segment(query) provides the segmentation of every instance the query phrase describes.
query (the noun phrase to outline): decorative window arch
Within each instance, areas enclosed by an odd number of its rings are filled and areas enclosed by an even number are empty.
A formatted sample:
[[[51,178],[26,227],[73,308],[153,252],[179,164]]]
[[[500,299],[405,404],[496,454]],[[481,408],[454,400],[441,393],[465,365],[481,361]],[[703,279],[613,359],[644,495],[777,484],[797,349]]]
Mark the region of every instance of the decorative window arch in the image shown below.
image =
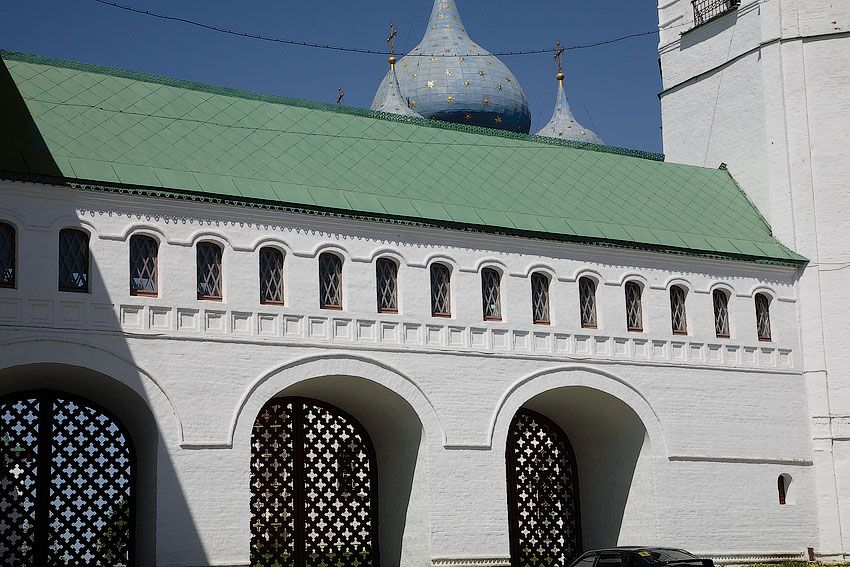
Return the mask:
[[[324,252],[319,257],[319,277],[320,307],[323,309],[338,310],[342,309],[343,262],[341,257],[336,254],[329,252]]]
[[[672,330],[674,335],[687,335],[688,331],[687,326],[687,318],[686,305],[687,289],[681,285],[673,285],[670,288],[671,318],[672,322]]]
[[[594,329],[598,327],[597,306],[596,296],[597,284],[593,278],[585,276],[579,279],[580,311],[581,324],[582,328],[587,328]]]
[[[642,286],[636,281],[628,281],[625,285],[626,318],[628,331],[633,332],[643,332],[642,290]]]
[[[159,244],[157,240],[149,236],[143,235],[133,235],[130,239],[130,259],[129,263],[130,271],[130,295],[156,297],[158,293],[158,256]]]
[[[730,329],[729,304],[729,293],[722,289],[715,289],[712,294],[714,310],[715,333],[717,338],[730,338],[731,334]]]
[[[284,305],[284,254],[277,248],[271,246],[267,246],[260,249],[259,257],[260,295],[260,303],[272,305]]]
[[[770,309],[771,297],[764,293],[759,293],[754,296],[755,305],[757,328],[758,338],[760,341],[769,342],[772,340],[771,332]]]
[[[196,247],[197,267],[197,299],[202,300],[221,301],[223,297],[223,267],[222,263],[223,253],[222,247],[214,242],[204,241],[198,243]]]
[[[446,264],[434,262],[430,267],[431,298],[432,316],[437,317],[451,317],[451,270]]]
[[[485,268],[481,270],[482,300],[483,317],[485,321],[502,321],[501,302],[501,275],[499,271],[493,268]]]
[[[533,322],[536,324],[550,324],[550,294],[549,290],[550,284],[550,280],[547,275],[541,272],[536,272],[531,275],[532,308]]]
[[[15,227],[10,224],[4,222],[0,222],[0,288],[16,288],[16,261],[17,257],[16,234]]]
[[[60,229],[59,236],[59,290],[68,292],[89,293],[89,280],[90,258],[89,243],[90,237],[88,233],[80,229]]]
[[[396,261],[388,257],[382,257],[377,259],[376,264],[376,274],[377,308],[379,313],[398,313],[399,309],[399,301],[398,294],[399,290],[398,279],[398,265]]]

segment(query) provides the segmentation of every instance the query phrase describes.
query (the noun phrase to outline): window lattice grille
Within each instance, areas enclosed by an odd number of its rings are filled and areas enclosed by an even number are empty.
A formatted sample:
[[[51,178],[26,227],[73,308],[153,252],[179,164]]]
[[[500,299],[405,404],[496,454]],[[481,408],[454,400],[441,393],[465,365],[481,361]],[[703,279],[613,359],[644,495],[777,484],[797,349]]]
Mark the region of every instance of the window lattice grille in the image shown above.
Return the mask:
[[[394,313],[398,312],[398,269],[397,265],[393,260],[386,258],[380,258],[376,263],[377,301],[378,311],[382,313]]]
[[[686,294],[685,289],[680,286],[673,286],[670,290],[670,296],[672,320],[672,329],[674,334],[682,335],[687,333],[686,308]]]
[[[430,269],[431,285],[431,294],[432,316],[450,316],[451,312],[450,297],[450,271],[448,267],[442,264],[433,264]]]
[[[715,320],[715,329],[717,338],[730,338],[730,324],[728,306],[728,296],[723,290],[715,290],[713,293],[713,300]]]
[[[326,253],[320,256],[319,276],[320,292],[320,304],[322,308],[339,309],[342,307],[342,261],[337,255]]]
[[[197,293],[198,299],[210,299],[217,300],[222,298],[222,278],[223,274],[222,261],[222,248],[216,244],[205,242],[197,244]]]
[[[755,298],[756,315],[757,321],[758,338],[762,341],[771,341],[771,328],[769,308],[770,302],[769,298],[763,294],[757,294]]]
[[[485,320],[498,321],[502,318],[501,312],[500,289],[500,274],[496,270],[487,268],[481,272],[483,306],[483,316]]]
[[[11,288],[15,287],[16,281],[16,248],[15,229],[11,225],[4,223],[0,223],[0,287],[7,287]]]
[[[87,233],[78,230],[64,229],[59,234],[59,287],[60,291],[89,292],[89,237]]]
[[[596,283],[596,282],[590,278],[584,277],[579,280],[581,324],[583,328],[597,328]]]
[[[693,0],[694,15],[695,25],[700,25],[714,18],[737,8],[740,4],[740,0]]]
[[[259,260],[260,286],[260,300],[262,304],[273,304],[284,305],[284,254],[275,248],[261,248]]]
[[[549,280],[544,274],[536,273],[531,276],[533,319],[534,323],[543,324],[548,324],[550,320]]]
[[[640,285],[634,282],[628,282],[625,287],[626,305],[627,325],[629,331],[643,331],[642,316],[642,291]]]
[[[132,295],[157,295],[158,291],[158,242],[152,238],[144,236],[133,236],[130,241],[130,291]]]

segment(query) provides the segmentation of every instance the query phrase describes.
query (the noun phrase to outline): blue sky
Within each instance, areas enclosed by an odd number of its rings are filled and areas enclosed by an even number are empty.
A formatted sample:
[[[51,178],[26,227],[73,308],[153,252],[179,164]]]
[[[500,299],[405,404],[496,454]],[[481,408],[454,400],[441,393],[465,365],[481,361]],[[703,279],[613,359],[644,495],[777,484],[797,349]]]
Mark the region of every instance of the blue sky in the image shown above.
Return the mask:
[[[386,68],[386,57],[301,48],[234,37],[125,12],[90,0],[0,0],[0,48],[131,69],[188,80],[314,100],[334,101],[339,87],[344,87],[348,105],[368,107]],[[200,21],[221,27],[278,37],[383,50],[390,20],[399,28],[398,50],[406,50],[417,44],[423,33],[434,0],[360,1],[243,0],[239,2],[219,0],[115,0],[135,7]],[[657,34],[599,47],[566,52],[567,91],[578,120],[597,131],[609,145],[661,152]],[[512,0],[456,0],[468,32],[477,43],[494,52],[546,48],[560,39],[565,46],[593,43],[657,28],[656,4],[649,0]],[[534,130],[545,124],[552,112],[555,92],[554,63],[550,54],[502,57],[521,81],[531,105]]]

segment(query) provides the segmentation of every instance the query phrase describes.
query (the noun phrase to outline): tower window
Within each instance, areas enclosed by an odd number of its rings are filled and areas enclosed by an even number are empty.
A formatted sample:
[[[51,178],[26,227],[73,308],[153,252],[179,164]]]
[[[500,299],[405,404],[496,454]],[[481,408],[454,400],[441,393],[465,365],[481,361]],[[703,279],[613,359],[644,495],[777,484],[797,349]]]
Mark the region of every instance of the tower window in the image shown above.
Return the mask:
[[[484,268],[481,273],[482,292],[483,304],[482,303],[484,320],[493,321],[501,321],[502,317],[501,312],[500,289],[500,274],[497,270],[490,268]]]
[[[687,329],[686,298],[686,289],[681,286],[675,285],[670,288],[671,315],[672,321],[672,330],[674,335],[687,335]]]
[[[580,310],[581,324],[583,328],[597,328],[596,284],[594,280],[588,277],[582,277],[579,281],[580,303]]]
[[[9,224],[0,222],[0,287],[5,288],[14,288],[16,285],[16,232],[14,227]]]
[[[342,309],[342,261],[340,257],[331,253],[322,253],[319,258],[319,275],[320,307],[323,309],[329,309],[338,310]]]
[[[80,230],[70,229],[62,229],[59,234],[59,291],[88,293],[89,289],[89,234]]]
[[[550,324],[550,318],[549,278],[541,273],[535,273],[531,275],[532,298],[533,318],[534,324]]]
[[[771,333],[770,310],[770,299],[766,294],[760,293],[755,295],[755,304],[758,336],[759,340],[768,342],[772,340]]]
[[[735,9],[740,5],[740,0],[692,0],[693,4],[695,25],[698,26],[712,19]]]
[[[625,286],[626,313],[628,330],[632,332],[643,332],[642,315],[642,290],[640,284],[633,282],[627,282]]]
[[[272,247],[265,247],[260,250],[259,261],[260,289],[260,304],[284,305],[284,254],[279,250]]]
[[[223,287],[222,283],[223,275],[222,258],[223,252],[220,246],[211,242],[202,242],[197,245],[197,298],[201,300],[207,300],[220,301],[223,296],[222,291]]]
[[[437,317],[451,317],[451,292],[450,288],[451,274],[450,270],[445,264],[435,263],[430,267],[432,316]]]
[[[387,258],[379,258],[376,263],[377,301],[378,312],[383,313],[398,313],[398,266],[394,260]]]
[[[138,235],[130,237],[130,295],[157,296],[158,292],[158,242],[150,237]]]
[[[725,291],[717,289],[713,293],[713,298],[716,338],[730,338],[730,325],[728,305],[729,296]]]

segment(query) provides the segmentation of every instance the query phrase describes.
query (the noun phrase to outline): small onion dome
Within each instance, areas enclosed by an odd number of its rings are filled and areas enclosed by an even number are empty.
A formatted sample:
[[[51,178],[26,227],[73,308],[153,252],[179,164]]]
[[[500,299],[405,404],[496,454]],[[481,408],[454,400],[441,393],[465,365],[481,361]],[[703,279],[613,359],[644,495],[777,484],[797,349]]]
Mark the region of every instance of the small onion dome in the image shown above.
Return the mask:
[[[390,56],[390,70],[387,76],[388,78],[381,86],[371,106],[372,110],[404,116],[421,118],[421,115],[411,109],[406,99],[400,93],[398,80],[395,69],[395,56]]]
[[[563,81],[563,73],[558,74],[558,90],[555,108],[552,118],[536,135],[540,136],[601,145],[605,144],[597,134],[578,123],[573,115],[564,90]]]
[[[518,80],[504,63],[478,45],[467,35],[454,0],[436,0],[424,39],[404,57],[400,59],[396,67],[400,91],[414,110],[424,117],[464,124],[528,133],[531,126],[531,115],[526,97]],[[386,84],[393,81],[391,71],[384,79],[375,98],[376,104],[386,90]]]

